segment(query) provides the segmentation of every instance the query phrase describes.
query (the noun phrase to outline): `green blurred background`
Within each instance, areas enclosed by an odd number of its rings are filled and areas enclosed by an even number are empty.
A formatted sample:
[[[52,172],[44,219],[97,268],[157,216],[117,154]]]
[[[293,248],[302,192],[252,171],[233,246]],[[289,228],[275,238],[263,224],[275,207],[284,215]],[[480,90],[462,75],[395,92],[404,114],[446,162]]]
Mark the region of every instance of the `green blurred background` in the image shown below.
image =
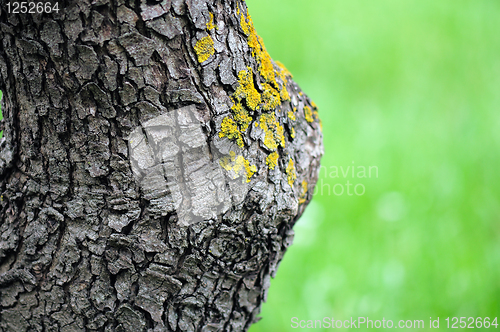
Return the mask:
[[[328,316],[340,319],[367,315],[371,319],[424,319],[427,331],[429,317],[440,317],[442,329],[446,316],[485,317],[500,316],[500,2],[496,0],[315,0],[246,0],[257,31],[274,60],[280,60],[292,73],[296,82],[318,105],[323,124],[325,152],[322,162],[328,172],[322,171],[316,195],[295,227],[296,235],[294,243],[285,255],[262,309],[262,320],[251,328],[250,332],[271,331],[296,331],[291,326],[291,318],[318,319]],[[340,170],[352,166],[378,166],[378,177],[362,178],[349,174],[345,179]],[[364,195],[347,195],[346,180],[353,184],[362,184],[366,191]],[[332,191],[335,184],[344,186],[344,195],[337,196]],[[340,178],[333,177],[333,166],[338,166]]]

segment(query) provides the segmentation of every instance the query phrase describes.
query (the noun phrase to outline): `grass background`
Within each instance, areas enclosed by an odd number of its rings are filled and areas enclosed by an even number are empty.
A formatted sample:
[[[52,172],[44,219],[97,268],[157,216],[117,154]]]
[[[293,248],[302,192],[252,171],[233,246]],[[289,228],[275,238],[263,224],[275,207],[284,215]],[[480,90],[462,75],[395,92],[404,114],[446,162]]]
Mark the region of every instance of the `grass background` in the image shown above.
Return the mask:
[[[427,331],[429,317],[440,317],[442,329],[446,316],[493,317],[500,315],[500,69],[500,2],[491,0],[321,0],[311,1],[289,0],[246,0],[255,25],[273,59],[283,61],[300,86],[318,105],[323,124],[325,151],[321,164],[329,170],[322,173],[317,194],[297,224],[294,244],[287,252],[269,291],[267,303],[262,308],[262,320],[251,328],[250,332],[273,331],[292,331],[290,318],[321,319],[325,316],[343,319],[365,315],[373,319],[424,319]],[[352,166],[378,166],[378,177],[333,177],[333,166],[346,168]],[[347,179],[353,184],[364,184],[366,191],[362,196],[328,193],[328,185],[343,184],[345,191]]]

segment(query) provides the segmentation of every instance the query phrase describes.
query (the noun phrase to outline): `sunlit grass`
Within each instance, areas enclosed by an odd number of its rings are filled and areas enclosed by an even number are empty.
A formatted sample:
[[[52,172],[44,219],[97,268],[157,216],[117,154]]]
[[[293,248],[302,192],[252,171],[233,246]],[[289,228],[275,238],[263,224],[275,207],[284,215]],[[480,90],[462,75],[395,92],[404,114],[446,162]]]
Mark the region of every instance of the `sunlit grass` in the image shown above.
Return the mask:
[[[251,328],[251,332],[268,331],[292,331],[290,318],[321,319],[326,316],[342,319],[366,315],[374,319],[424,319],[427,325],[431,316],[495,317],[500,314],[500,132],[500,38],[500,3],[492,1],[411,0],[351,1],[247,0],[255,25],[273,59],[280,60],[294,74],[294,79],[319,106],[323,125],[325,152],[322,165],[329,169],[333,166],[378,166],[379,176],[370,178],[322,176],[316,197],[296,226],[296,242],[285,255],[262,311],[263,320]],[[328,186],[347,182],[364,184],[367,192],[361,196],[328,194]]]

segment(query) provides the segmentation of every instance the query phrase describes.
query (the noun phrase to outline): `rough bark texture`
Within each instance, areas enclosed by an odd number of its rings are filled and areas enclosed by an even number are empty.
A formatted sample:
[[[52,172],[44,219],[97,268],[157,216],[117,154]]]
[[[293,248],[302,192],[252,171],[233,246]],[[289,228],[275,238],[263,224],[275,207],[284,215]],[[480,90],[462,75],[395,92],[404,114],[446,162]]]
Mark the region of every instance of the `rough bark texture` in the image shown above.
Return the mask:
[[[0,331],[245,331],[255,321],[272,277],[293,237],[292,226],[305,209],[316,183],[322,149],[322,137],[315,105],[304,95],[283,66],[271,60],[255,31],[244,2],[237,0],[83,0],[59,2],[59,14],[8,14],[3,0],[0,15],[0,88],[4,93],[2,103],[4,135],[0,148]]]

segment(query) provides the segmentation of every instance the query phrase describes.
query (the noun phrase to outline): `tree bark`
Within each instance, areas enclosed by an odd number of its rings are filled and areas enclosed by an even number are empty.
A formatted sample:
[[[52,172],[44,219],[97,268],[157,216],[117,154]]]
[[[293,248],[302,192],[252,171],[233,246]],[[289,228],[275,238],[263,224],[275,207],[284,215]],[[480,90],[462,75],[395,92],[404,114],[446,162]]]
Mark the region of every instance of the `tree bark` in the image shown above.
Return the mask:
[[[0,84],[4,133],[0,145],[0,331],[245,331],[255,322],[270,281],[294,235],[292,228],[310,200],[318,175],[323,140],[315,104],[302,92],[284,66],[271,60],[254,28],[243,0],[81,0],[58,2],[59,12],[36,14],[15,14],[6,12],[6,1],[0,1]]]

